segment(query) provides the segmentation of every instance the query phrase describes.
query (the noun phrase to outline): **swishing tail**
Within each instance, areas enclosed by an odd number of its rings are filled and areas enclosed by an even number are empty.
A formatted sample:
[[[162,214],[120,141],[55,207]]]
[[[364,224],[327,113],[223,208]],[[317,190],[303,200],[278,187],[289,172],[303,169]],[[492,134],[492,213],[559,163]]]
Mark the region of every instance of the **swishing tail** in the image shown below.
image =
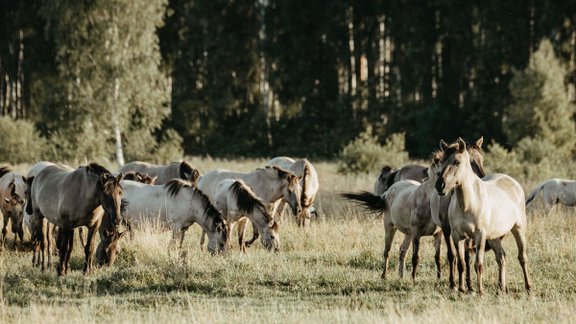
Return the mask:
[[[31,189],[32,191],[32,183],[34,179],[34,177],[29,177],[28,179],[27,177],[26,201],[26,205],[25,210],[27,214],[32,215],[33,211],[32,199]]]
[[[528,205],[537,195],[543,188],[545,184],[546,183],[542,183],[539,185],[531,192],[526,201],[526,205]]]
[[[339,195],[346,199],[354,202],[361,206],[370,212],[377,213],[384,212],[388,210],[388,206],[386,201],[384,197],[378,196],[366,191],[363,191],[359,193],[344,193]]]

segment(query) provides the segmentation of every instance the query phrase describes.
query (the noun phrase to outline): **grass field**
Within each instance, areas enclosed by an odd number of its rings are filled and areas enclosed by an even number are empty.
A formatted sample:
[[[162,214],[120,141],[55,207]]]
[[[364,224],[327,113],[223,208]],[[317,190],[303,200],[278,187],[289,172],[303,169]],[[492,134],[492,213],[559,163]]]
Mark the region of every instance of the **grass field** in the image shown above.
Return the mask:
[[[300,229],[287,217],[281,230],[281,253],[268,253],[258,243],[245,254],[238,252],[237,244],[225,255],[213,257],[198,247],[200,228],[194,225],[188,232],[185,241],[187,255],[184,260],[168,253],[169,233],[150,229],[138,232],[134,241],[125,240],[118,260],[112,269],[98,269],[90,276],[84,277],[81,271],[83,255],[77,243],[71,260],[72,272],[64,278],[58,278],[53,270],[44,273],[31,266],[31,253],[11,249],[12,235],[8,241],[9,247],[0,253],[0,323],[99,322],[327,322],[464,322],[576,322],[576,211],[569,209],[558,209],[549,216],[543,215],[541,208],[529,212],[528,248],[529,268],[533,282],[533,293],[529,296],[524,292],[521,270],[516,258],[516,248],[512,236],[506,237],[508,295],[496,295],[497,266],[492,252],[486,254],[485,297],[449,291],[445,270],[441,281],[435,278],[432,238],[424,238],[421,250],[421,264],[416,282],[407,277],[399,279],[396,268],[401,234],[397,234],[391,256],[391,273],[385,281],[380,279],[383,242],[382,219],[367,214],[336,196],[338,192],[353,190],[371,190],[376,175],[344,176],[336,174],[336,165],[331,163],[317,163],[322,189],[317,205],[321,215],[307,230]],[[263,161],[226,161],[191,159],[203,172],[219,166],[245,171],[261,165]],[[17,166],[24,172],[28,166]]]

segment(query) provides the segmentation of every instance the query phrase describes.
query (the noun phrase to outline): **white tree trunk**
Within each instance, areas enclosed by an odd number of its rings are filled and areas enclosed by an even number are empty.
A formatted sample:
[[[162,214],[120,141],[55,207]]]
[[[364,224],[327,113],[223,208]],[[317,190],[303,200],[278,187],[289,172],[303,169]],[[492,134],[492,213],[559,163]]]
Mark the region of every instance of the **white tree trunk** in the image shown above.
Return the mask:
[[[123,154],[123,150],[121,137],[121,133],[118,113],[117,111],[117,107],[114,107],[115,111],[114,116],[114,125],[115,145],[115,149],[116,161],[121,168],[125,163]],[[118,104],[117,103],[117,99],[119,94],[119,82],[118,78],[115,79],[114,96],[114,105]]]

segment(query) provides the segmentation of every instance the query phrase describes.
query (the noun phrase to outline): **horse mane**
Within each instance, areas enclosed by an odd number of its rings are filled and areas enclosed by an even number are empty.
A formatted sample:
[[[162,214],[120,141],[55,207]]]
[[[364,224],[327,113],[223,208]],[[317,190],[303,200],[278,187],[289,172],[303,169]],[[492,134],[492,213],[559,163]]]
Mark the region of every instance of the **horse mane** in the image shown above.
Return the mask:
[[[182,188],[192,188],[192,185],[188,182],[184,180],[180,179],[173,179],[169,181],[163,186],[168,189],[168,194],[171,196],[175,196],[180,192]]]
[[[223,224],[224,222],[223,218],[221,216],[220,210],[219,212],[210,201],[207,195],[197,188],[194,188],[194,194],[200,201],[204,209],[205,214],[213,220],[214,224]]]
[[[387,188],[390,188],[395,182],[395,176],[398,174],[399,170],[396,170],[388,174],[388,177],[386,182]]]
[[[10,172],[11,172],[10,168],[5,166],[4,167],[0,167],[0,177],[1,177]]]
[[[307,180],[306,182],[307,176],[311,175],[310,174],[310,169],[307,163],[309,161],[305,160],[304,169],[302,179],[302,185],[301,204],[302,206],[306,206],[307,199],[306,194],[306,188]]]
[[[199,175],[199,172],[195,169],[194,169],[190,163],[184,160],[180,163],[179,172],[179,174],[180,178],[184,179],[184,175],[187,173],[191,174],[192,178],[191,180],[194,182]]]
[[[111,172],[99,164],[94,162],[92,163],[91,163],[85,168],[89,171],[95,173],[100,176],[100,175],[105,174],[111,174]]]
[[[289,171],[284,169],[277,166],[267,166],[264,168],[272,168],[276,170],[278,174],[279,178],[283,178],[294,174]]]
[[[265,214],[266,208],[264,204],[248,186],[241,180],[235,180],[233,184],[230,187],[231,192],[236,201],[239,210],[244,213],[253,213],[254,208],[258,208]]]

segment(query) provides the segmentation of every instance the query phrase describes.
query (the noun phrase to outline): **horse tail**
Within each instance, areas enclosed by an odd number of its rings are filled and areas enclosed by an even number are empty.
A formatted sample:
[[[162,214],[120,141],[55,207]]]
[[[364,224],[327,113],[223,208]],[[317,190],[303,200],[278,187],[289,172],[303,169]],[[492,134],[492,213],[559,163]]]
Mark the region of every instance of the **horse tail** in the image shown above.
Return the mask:
[[[370,212],[374,213],[378,213],[388,211],[388,205],[384,196],[379,196],[372,193],[365,191],[358,193],[343,193],[339,195],[348,200],[352,201],[356,203]]]
[[[546,182],[539,184],[532,192],[531,192],[526,201],[526,205],[527,205],[536,197],[539,192],[543,189]]]
[[[31,215],[33,214],[32,195],[32,183],[35,177],[28,177],[26,183],[27,181],[26,198],[26,205],[25,210],[27,214]]]

